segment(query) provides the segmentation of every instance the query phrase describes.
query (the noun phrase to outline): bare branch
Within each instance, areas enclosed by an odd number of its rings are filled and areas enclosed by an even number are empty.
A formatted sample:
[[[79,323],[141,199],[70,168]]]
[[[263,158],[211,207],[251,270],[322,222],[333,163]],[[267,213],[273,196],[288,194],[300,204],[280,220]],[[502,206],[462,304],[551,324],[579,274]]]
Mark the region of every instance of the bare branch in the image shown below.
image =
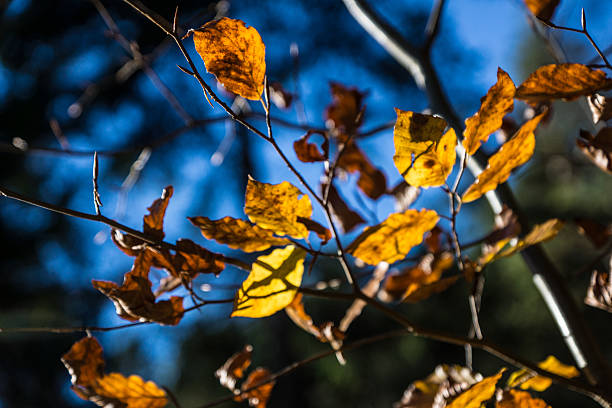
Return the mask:
[[[430,50],[437,35],[439,31],[441,18],[442,14],[442,10],[444,6],[445,0],[436,0],[433,7],[428,20],[425,31],[425,41],[424,46],[425,50],[429,51]]]

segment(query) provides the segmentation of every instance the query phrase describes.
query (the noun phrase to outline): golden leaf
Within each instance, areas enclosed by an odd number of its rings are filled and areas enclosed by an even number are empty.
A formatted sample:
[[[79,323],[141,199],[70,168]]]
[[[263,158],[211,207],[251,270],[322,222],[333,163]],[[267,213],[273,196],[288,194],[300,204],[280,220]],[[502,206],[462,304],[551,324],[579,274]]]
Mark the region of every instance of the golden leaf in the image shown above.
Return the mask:
[[[520,388],[525,390],[530,389],[540,392],[544,391],[552,384],[552,380],[546,377],[538,375],[532,377],[527,370],[519,370],[512,373],[507,382],[509,387],[515,387],[520,385]],[[579,376],[580,372],[573,366],[563,364],[554,356],[550,355],[543,361],[538,364],[539,367],[554,374],[567,378],[573,378]]]
[[[93,337],[86,337],[73,345],[69,351],[62,357],[62,361],[71,375],[72,389],[80,398],[93,402],[99,406],[104,407],[145,408],[161,408],[167,405],[166,393],[155,384],[149,381],[145,382],[138,376],[133,375],[126,378],[122,374],[116,373],[104,374],[103,350],[98,341]]]
[[[490,399],[494,394],[496,389],[496,385],[505,370],[506,369],[501,369],[497,374],[483,379],[483,380],[477,383],[454,399],[451,403],[447,405],[447,408],[480,408],[482,403]]]
[[[366,228],[346,250],[360,260],[371,265],[376,265],[382,262],[392,263],[404,258],[414,246],[418,245],[422,242],[424,233],[430,230],[435,226],[439,219],[436,211],[424,209],[420,211],[409,209],[402,213],[391,214],[387,219],[377,226]]]
[[[506,181],[511,174],[512,170],[528,161],[532,156],[535,146],[535,138],[534,131],[546,112],[543,112],[522,125],[515,136],[504,144],[494,155],[489,158],[489,162],[487,168],[479,175],[477,179],[467,190],[463,196],[463,202],[470,202],[477,199],[487,192],[493,190],[500,184]]]
[[[275,381],[268,381],[271,375],[271,373],[266,368],[259,367],[252,371],[241,386],[242,393],[235,397],[236,400],[241,401],[247,399],[249,403],[249,406],[259,408],[265,408],[270,397],[271,392],[275,384]]]
[[[271,315],[284,308],[290,304],[294,298],[301,283],[304,268],[303,264],[306,252],[300,248],[290,245],[284,248],[274,250],[268,255],[258,257],[249,275],[239,288],[231,317],[240,316],[257,318]]]
[[[530,103],[546,102],[555,99],[565,99],[570,100],[580,96],[590,95],[598,91],[612,88],[612,79],[606,77],[605,72],[593,69],[581,64],[553,64],[540,67],[527,78],[524,83],[520,85],[516,92],[516,98],[524,100]]]
[[[207,217],[199,216],[188,218],[193,224],[201,229],[202,235],[208,239],[213,239],[222,244],[225,244],[234,249],[240,249],[246,252],[253,252],[266,250],[272,246],[288,245],[290,241],[284,238],[276,237],[272,231],[260,227],[243,220],[234,218],[227,216],[218,220],[211,220]]]
[[[507,113],[512,111],[514,96],[516,88],[509,75],[500,68],[498,68],[497,77],[497,83],[490,88],[481,104],[479,111],[474,115],[465,121],[466,127],[464,133],[463,145],[468,154],[474,154],[478,149],[482,143],[486,142],[489,136],[501,127],[503,118]]]
[[[246,190],[245,203],[245,212],[249,219],[260,227],[274,231],[277,235],[287,235],[297,238],[307,238],[308,230],[306,226],[298,221],[298,217],[310,218],[312,211],[312,206],[308,196],[303,194],[294,186],[287,181],[276,185],[258,182],[253,179],[249,178]]]
[[[548,21],[552,16],[554,12],[560,1],[561,0],[525,0],[526,5],[531,12],[536,16],[541,19]]]
[[[456,154],[455,155],[456,136],[453,128],[443,134],[446,123],[443,119],[432,116],[396,109],[397,119],[394,129],[395,154],[393,158],[396,167],[405,179],[407,183],[415,187],[428,187],[442,185],[450,173],[455,162]]]
[[[511,390],[507,391],[504,391],[501,401],[496,402],[495,408],[551,408],[546,402],[540,399],[532,397],[528,392],[515,390]]]
[[[252,27],[246,28],[244,21],[224,17],[220,19],[208,22],[199,29],[193,30],[195,48],[204,61],[207,71],[215,75],[220,83],[229,91],[251,100],[258,100],[263,90],[266,67],[265,60],[265,46],[257,30]]]

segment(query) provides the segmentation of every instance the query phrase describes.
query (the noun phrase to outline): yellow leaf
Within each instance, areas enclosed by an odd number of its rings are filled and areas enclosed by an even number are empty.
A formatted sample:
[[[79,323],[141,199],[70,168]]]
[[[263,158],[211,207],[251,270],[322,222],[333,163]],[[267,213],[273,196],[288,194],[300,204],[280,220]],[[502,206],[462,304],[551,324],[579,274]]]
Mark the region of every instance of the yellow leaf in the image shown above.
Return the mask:
[[[581,96],[590,95],[598,91],[612,88],[612,79],[606,77],[605,72],[593,69],[581,64],[551,64],[539,68],[529,76],[525,82],[519,86],[516,92],[516,98],[524,100],[531,103],[543,102],[555,99],[565,99],[569,100]]]
[[[394,129],[395,154],[393,158],[396,167],[409,184],[416,187],[428,187],[442,185],[450,173],[455,162],[456,155],[454,150],[456,143],[456,135],[452,129],[443,134],[446,124],[444,120],[435,116],[418,114],[413,112],[396,109],[397,119]]]
[[[355,257],[371,265],[376,265],[382,262],[392,263],[404,258],[414,246],[418,245],[422,242],[424,233],[430,230],[435,226],[439,219],[436,211],[424,209],[420,211],[410,209],[402,213],[396,213],[391,215],[379,225],[372,227],[367,227],[347,249]]]
[[[497,408],[551,408],[546,402],[540,399],[532,397],[528,392],[522,391],[512,390],[512,389],[503,393],[502,400],[497,402],[495,406]]]
[[[225,17],[218,20],[208,22],[200,28],[193,31],[195,48],[204,61],[207,71],[215,75],[220,83],[229,91],[251,100],[259,100],[264,87],[263,83],[266,69],[265,58],[265,46],[257,30],[252,27],[247,28],[243,21]]]
[[[482,403],[490,399],[494,395],[497,383],[501,377],[505,369],[501,369],[496,375],[484,378],[484,379],[474,385],[466,391],[462,393],[449,404],[446,408],[480,408]]]
[[[268,255],[258,257],[252,268],[251,272],[238,291],[231,317],[240,316],[257,318],[269,316],[289,305],[294,298],[301,283],[304,268],[303,264],[306,252],[300,248],[290,245],[284,248],[274,250]]]
[[[500,68],[498,68],[497,77],[497,83],[488,90],[487,94],[482,102],[479,110],[476,114],[465,121],[466,127],[464,134],[463,145],[468,154],[473,154],[477,151],[481,144],[485,142],[492,133],[499,129],[502,125],[502,120],[506,113],[511,112],[513,108],[513,101],[516,88],[509,75]]]
[[[515,136],[504,144],[494,155],[490,157],[487,168],[479,175],[477,179],[467,190],[463,196],[463,202],[470,202],[477,199],[487,192],[493,190],[500,184],[506,181],[511,174],[512,170],[528,161],[532,156],[535,146],[535,138],[534,131],[546,112],[544,112],[539,115],[526,122],[517,132]]]
[[[538,375],[531,377],[528,371],[524,370],[518,370],[510,375],[508,382],[509,387],[521,386],[519,387],[525,390],[530,389],[540,392],[545,390],[552,384],[552,380],[546,377]],[[543,361],[538,364],[539,367],[554,374],[567,378],[573,378],[579,376],[580,372],[573,366],[563,364],[554,356],[550,355]]]
[[[554,12],[560,1],[561,0],[524,0],[529,10],[536,16],[541,19],[546,20],[550,20]]]
[[[247,185],[245,200],[245,212],[249,219],[260,227],[274,231],[277,235],[287,235],[297,238],[307,238],[309,229],[302,223],[298,222],[298,217],[310,218],[312,211],[312,205],[307,195],[303,195],[297,188],[288,182],[284,182],[276,185],[258,182],[250,178]]]
[[[290,241],[284,238],[275,237],[272,231],[260,227],[243,220],[233,218],[228,216],[218,220],[211,220],[207,217],[199,216],[188,218],[193,224],[201,229],[202,235],[208,239],[213,239],[220,243],[225,244],[234,249],[240,249],[246,252],[253,252],[265,250],[272,246],[278,246],[290,244]]]
[[[124,404],[128,404],[126,408],[159,408],[163,407],[167,404],[165,392],[154,383],[150,381],[144,382],[141,377],[134,375],[126,377],[119,373],[110,373],[99,379],[95,388],[96,398],[96,404],[103,406],[108,406],[108,401],[117,400]],[[108,399],[104,405],[99,404],[97,398]]]

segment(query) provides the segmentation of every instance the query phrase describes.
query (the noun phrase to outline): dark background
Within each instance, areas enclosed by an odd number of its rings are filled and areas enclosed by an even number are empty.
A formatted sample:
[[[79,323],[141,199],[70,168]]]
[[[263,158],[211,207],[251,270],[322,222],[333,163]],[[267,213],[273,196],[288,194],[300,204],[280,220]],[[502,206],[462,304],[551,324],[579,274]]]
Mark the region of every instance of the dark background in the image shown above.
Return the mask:
[[[176,188],[166,216],[165,230],[168,242],[185,236],[215,251],[227,250],[203,239],[185,218],[193,215],[243,217],[242,206],[247,174],[265,182],[296,181],[265,143],[227,120],[192,129],[155,148],[132,188],[121,187],[143,148],[185,124],[142,69],[120,78],[130,57],[110,35],[91,1],[4,1],[0,29],[0,184],[33,198],[91,213],[91,155],[70,155],[49,151],[61,147],[48,122],[55,119],[72,151],[101,151],[99,181],[105,215],[138,229],[146,209],[168,184]],[[266,44],[267,76],[299,94],[309,125],[324,127],[323,111],[330,101],[328,82],[332,80],[367,91],[364,130],[395,119],[393,107],[417,111],[427,108],[426,97],[417,90],[410,76],[355,23],[340,1],[243,1],[223,2],[229,15],[257,28]],[[91,278],[120,281],[132,262],[111,243],[106,226],[51,213],[7,199],[0,199],[0,328],[37,327],[114,326],[122,323],[110,302],[90,286]],[[254,346],[254,363],[275,370],[327,348],[292,324],[283,312],[266,319],[228,319],[230,306],[211,306],[187,315],[178,327],[147,326],[95,334],[104,347],[108,370],[138,375],[169,387],[188,408],[228,395],[212,375],[225,359],[248,343]],[[455,109],[464,117],[473,114],[500,66],[519,84],[538,65],[553,62],[541,40],[532,33],[521,1],[449,1],[434,49],[434,62]],[[391,406],[410,382],[426,376],[439,363],[465,364],[462,348],[406,336],[347,353],[348,364],[341,368],[333,357],[310,364],[277,382],[269,407]],[[609,201],[611,178],[587,162],[573,146],[579,127],[592,130],[579,102],[555,104],[552,122],[539,132],[535,158],[510,179],[520,202],[534,224],[553,217],[570,220],[579,215],[610,223],[612,211]],[[552,353],[568,364],[572,361],[519,256],[499,262],[488,269],[481,322],[487,338],[537,362]],[[88,406],[71,392],[68,374],[59,359],[82,334],[18,333],[0,333],[0,408]],[[137,42],[155,72],[191,117],[197,119],[223,117],[222,109],[208,106],[196,82],[175,67],[185,61],[159,30],[119,0],[103,2],[126,38]],[[408,318],[424,326],[465,335],[469,324],[465,285],[460,285],[423,303],[398,307]],[[597,253],[570,222],[556,239],[545,246],[580,303],[588,283],[589,273],[578,273]],[[412,42],[421,42],[431,1],[386,1],[372,2]],[[605,49],[611,9],[602,1],[563,1],[554,18],[560,24],[579,26],[579,7],[585,6],[591,31]],[[390,186],[401,178],[392,164],[392,130],[388,130],[361,142],[374,164],[385,171]],[[483,203],[463,207],[458,232],[463,243],[478,237],[491,228],[491,214]],[[356,191],[354,175],[341,184],[344,196],[372,222],[384,219],[393,207],[390,197],[375,203]],[[179,1],[180,25],[196,28],[220,12],[215,2]],[[356,339],[397,327],[377,312],[368,310],[351,326],[348,339]],[[219,278],[199,277],[197,283],[213,286],[209,298],[229,298],[245,274],[229,267]],[[584,307],[584,315],[608,357],[612,357],[610,318],[605,312]],[[585,39],[575,34],[554,33],[572,62],[587,62],[594,56]],[[306,306],[317,322],[342,318],[347,303],[307,299]],[[553,407],[596,406],[589,399],[554,386],[542,395]],[[343,277],[337,263],[320,261],[306,283]],[[448,211],[446,196],[434,188],[422,195],[414,206]],[[282,148],[295,160],[290,146],[303,131],[275,127]],[[476,351],[475,368],[487,376],[495,372],[501,362]],[[175,2],[147,0],[146,4],[170,20]],[[298,168],[314,185],[321,171],[319,166],[298,163]],[[296,124],[303,119],[294,108],[272,113]],[[299,45],[298,83],[294,81],[295,64],[288,51],[292,43]],[[189,39],[185,40],[200,70],[206,72]],[[484,149],[492,153],[498,145],[493,136]],[[525,107],[518,104],[513,117],[520,121]],[[25,143],[31,148],[25,153],[13,147]],[[262,112],[259,103],[250,103],[254,112]],[[212,75],[204,78],[215,87]],[[348,244],[355,234],[342,238]],[[252,121],[262,130],[265,123]],[[322,222],[320,210],[314,216]]]

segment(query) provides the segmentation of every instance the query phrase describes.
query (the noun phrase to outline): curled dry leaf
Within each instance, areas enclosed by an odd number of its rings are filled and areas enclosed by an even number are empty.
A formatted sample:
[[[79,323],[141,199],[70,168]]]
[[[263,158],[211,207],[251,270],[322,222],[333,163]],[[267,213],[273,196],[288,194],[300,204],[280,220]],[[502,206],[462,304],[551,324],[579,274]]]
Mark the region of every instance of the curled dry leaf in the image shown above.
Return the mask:
[[[126,377],[118,373],[104,374],[104,366],[103,351],[98,341],[93,337],[87,337],[75,343],[67,353],[62,357],[62,361],[71,375],[72,389],[80,398],[90,401],[101,407],[142,408],[161,408],[167,405],[166,393],[151,381],[144,382],[139,376],[134,375]]]
[[[443,119],[430,115],[425,115],[408,111],[402,111],[396,108],[397,118],[394,130],[394,136],[395,154],[393,158],[396,167],[407,183],[415,187],[424,187],[439,186],[445,183],[446,179],[452,170],[456,158],[455,147],[457,140],[454,130],[450,129],[445,134],[446,123]]]
[[[255,28],[246,26],[243,21],[224,17],[218,20],[210,21],[198,29],[189,31],[194,34],[194,42],[196,50],[204,61],[207,71],[215,75],[220,83],[229,91],[248,99],[259,100],[264,87],[264,79],[266,70],[265,57],[265,46],[259,34]]]
[[[248,400],[249,406],[259,408],[265,408],[270,397],[273,388],[275,384],[275,381],[270,381],[271,373],[265,368],[258,367],[250,373],[248,377],[241,387],[241,393],[234,398],[238,401]]]
[[[609,240],[610,236],[612,236],[612,225],[604,225],[598,222],[591,219],[585,218],[575,218],[574,221],[578,229],[578,232],[586,236],[593,245],[597,248],[602,248]]]
[[[486,378],[472,386],[450,402],[447,406],[447,408],[480,408],[482,403],[492,398],[495,392],[497,383],[506,369],[501,369],[497,374]]]
[[[363,108],[362,103],[365,95],[359,91],[354,87],[347,88],[341,84],[334,82],[330,82],[330,90],[332,95],[333,101],[327,108],[325,112],[328,128],[337,129],[342,142],[349,135],[353,135],[362,123],[363,113]]]
[[[298,217],[310,218],[312,211],[311,201],[307,195],[303,195],[299,189],[288,182],[284,182],[276,185],[258,182],[253,179],[249,178],[246,190],[245,203],[245,213],[252,222],[265,229],[271,230],[279,235],[287,235],[297,238],[307,238],[308,230],[304,224],[298,222]]]
[[[306,134],[293,143],[294,150],[299,160],[303,162],[318,162],[327,160],[329,155],[329,141],[325,132],[313,130],[309,130]],[[321,146],[322,152],[321,152],[316,144],[308,141],[313,134],[318,134],[322,136],[324,140]]]
[[[165,235],[163,231],[163,222],[165,214],[169,201],[173,194],[173,186],[167,186],[163,191],[161,197],[153,202],[153,204],[148,208],[149,214],[143,217],[143,232],[162,241]]]
[[[380,170],[373,166],[365,154],[356,144],[353,140],[347,142],[342,153],[337,162],[338,167],[350,173],[359,172],[359,178],[356,185],[369,197],[373,199],[377,199],[386,192],[386,177]]]
[[[602,95],[596,93],[587,97],[588,104],[592,114],[593,123],[597,124],[600,121],[606,121],[612,118],[612,104],[609,99]]]
[[[496,402],[495,408],[551,408],[546,402],[540,399],[531,396],[528,392],[515,390],[511,390],[505,391],[501,394],[501,399]]]
[[[405,180],[402,180],[392,189],[387,193],[395,198],[395,203],[394,207],[396,212],[402,212],[408,209],[416,200],[419,196],[421,190],[417,187],[412,186],[405,182]]]
[[[552,383],[552,379],[538,375],[534,375],[525,370],[519,370],[512,373],[508,379],[507,383],[509,387],[519,387],[524,390],[531,389],[540,392],[546,390]],[[538,364],[539,367],[551,373],[567,378],[574,378],[579,376],[580,372],[573,366],[563,364],[555,357],[551,355]]]
[[[526,5],[533,15],[534,15],[540,19],[547,21],[551,19],[554,12],[556,8],[560,2],[560,0],[524,0]]]
[[[519,86],[516,92],[516,98],[524,100],[530,104],[550,101],[556,99],[561,99],[570,100],[582,96],[587,96],[602,90],[612,89],[612,79],[608,78],[604,71],[592,69],[585,65],[579,64],[565,63],[567,64],[553,64],[540,67],[527,78],[524,83]]]
[[[247,279],[243,282],[236,295],[232,317],[239,316],[256,318],[269,316],[283,309],[291,303],[294,298],[301,283],[304,268],[303,264],[306,252],[300,248],[290,245],[284,248],[274,250],[268,255],[261,256],[257,258]]]
[[[515,136],[504,144],[494,155],[490,157],[487,168],[480,174],[475,182],[467,189],[462,198],[463,202],[470,202],[477,199],[487,192],[493,190],[500,184],[506,181],[515,168],[527,162],[532,156],[535,146],[535,137],[534,132],[545,113],[545,111],[525,123],[521,127]]]
[[[516,88],[509,75],[500,68],[498,68],[497,77],[497,83],[489,89],[481,104],[479,111],[471,117],[465,120],[466,127],[464,133],[463,145],[468,154],[473,154],[477,151],[481,144],[487,141],[488,137],[502,126],[503,118],[505,115],[513,110],[514,97]]]
[[[188,218],[194,225],[200,228],[202,235],[208,239],[213,239],[234,249],[239,249],[248,252],[253,252],[262,251],[274,246],[279,246],[286,245],[290,243],[288,239],[275,236],[273,231],[259,227],[246,221],[227,216],[218,220],[212,220],[206,217],[200,216]]]
[[[120,317],[129,321],[155,322],[165,325],[175,325],[179,323],[184,313],[182,297],[173,296],[169,299],[157,302],[151,288],[152,284],[149,280],[149,271],[153,261],[153,254],[149,250],[141,253],[136,257],[131,271],[125,275],[123,284],[120,286],[112,282],[92,280],[94,287],[112,300],[116,308],[116,312]]]
[[[253,349],[252,345],[246,345],[241,351],[231,356],[220,368],[215,371],[215,375],[219,380],[220,384],[233,392],[236,388],[237,381],[243,377],[246,370],[251,365],[251,357]]]
[[[576,144],[580,149],[594,164],[607,173],[612,174],[612,128],[606,127],[599,131],[596,136],[592,136],[589,132],[582,130],[580,132],[580,138],[576,139]]]
[[[587,305],[601,309],[610,313],[612,313],[612,283],[609,272],[602,272],[595,270],[592,274],[590,284],[584,301]]]
[[[328,200],[333,214],[337,221],[339,221],[339,225],[343,232],[347,233],[353,230],[356,226],[366,222],[355,210],[350,209],[333,184],[330,186]],[[323,184],[320,188],[324,189]]]
[[[410,209],[402,213],[391,214],[387,219],[377,226],[366,228],[346,250],[357,258],[370,265],[376,265],[382,262],[392,263],[404,258],[414,246],[418,245],[422,242],[424,233],[430,230],[435,226],[439,219],[436,211],[424,209],[420,211]]]

